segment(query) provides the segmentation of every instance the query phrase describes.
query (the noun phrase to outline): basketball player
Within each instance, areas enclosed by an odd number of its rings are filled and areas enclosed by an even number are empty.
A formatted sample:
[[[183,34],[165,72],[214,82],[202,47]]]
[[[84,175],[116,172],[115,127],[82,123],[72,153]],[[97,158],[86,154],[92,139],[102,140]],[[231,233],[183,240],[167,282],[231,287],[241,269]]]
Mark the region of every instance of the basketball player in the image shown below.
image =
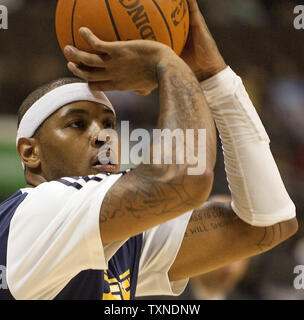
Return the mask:
[[[5,266],[6,274],[0,290],[0,299],[134,299],[135,295],[178,295],[184,290],[188,278],[216,269],[222,266],[266,251],[288,238],[298,230],[294,205],[286,191],[269,148],[269,140],[240,80],[222,59],[198,9],[196,2],[188,0],[191,7],[191,36],[182,60],[167,46],[152,41],[102,42],[86,29],[81,30],[82,35],[100,55],[86,53],[70,47],[65,50],[76,63],[69,63],[70,71],[89,82],[89,85],[78,80],[61,80],[40,88],[26,99],[20,109],[17,139],[17,148],[25,169],[26,188],[20,190],[0,206],[0,265]],[[142,94],[146,94],[158,86],[160,93],[160,111],[158,124],[160,129],[207,129],[207,168],[203,174],[195,176],[187,175],[188,164],[180,165],[141,165],[129,172],[118,173],[118,164],[103,165],[98,158],[98,151],[104,143],[99,137],[103,128],[115,128],[115,109],[100,90],[134,90]],[[232,203],[206,202],[212,187],[216,148],[213,117],[221,134],[227,173],[232,199]],[[191,148],[196,154],[198,147],[196,142]]]

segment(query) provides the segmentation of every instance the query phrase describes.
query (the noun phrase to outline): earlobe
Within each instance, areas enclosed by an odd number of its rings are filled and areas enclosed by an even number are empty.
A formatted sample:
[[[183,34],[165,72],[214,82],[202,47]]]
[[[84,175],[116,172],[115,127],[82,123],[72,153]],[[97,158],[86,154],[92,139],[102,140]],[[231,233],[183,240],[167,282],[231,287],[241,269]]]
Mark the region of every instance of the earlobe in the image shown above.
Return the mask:
[[[17,150],[18,154],[25,166],[29,168],[36,169],[40,166],[41,162],[40,155],[40,149],[36,139],[34,138],[22,138],[18,141]]]

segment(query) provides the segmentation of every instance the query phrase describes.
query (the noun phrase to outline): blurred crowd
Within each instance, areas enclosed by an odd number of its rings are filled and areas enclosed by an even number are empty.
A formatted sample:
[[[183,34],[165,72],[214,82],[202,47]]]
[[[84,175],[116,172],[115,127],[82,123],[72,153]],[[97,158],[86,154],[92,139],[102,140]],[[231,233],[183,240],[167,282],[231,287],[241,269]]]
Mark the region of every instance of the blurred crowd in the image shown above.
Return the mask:
[[[249,260],[240,262],[199,278],[193,279],[181,298],[186,299],[304,299],[304,291],[293,289],[294,267],[299,264],[304,264],[303,219],[304,203],[304,77],[302,72],[304,65],[304,30],[295,30],[293,26],[294,15],[292,10],[300,1],[280,0],[201,0],[199,3],[209,26],[227,63],[242,77],[249,94],[255,105],[263,121],[271,140],[271,147],[287,189],[296,205],[300,225],[299,234],[270,252]],[[66,63],[57,43],[54,27],[54,14],[57,0],[0,0],[0,4],[9,6],[9,30],[0,32],[0,118],[4,114],[16,114],[20,104],[27,94],[39,86],[53,79],[71,75],[66,68]],[[158,95],[156,91],[148,97],[141,97],[129,92],[121,93],[115,92],[108,95],[117,108],[119,120],[130,120],[133,127],[150,128],[155,127],[158,113]],[[228,190],[220,147],[216,170],[213,194],[228,194]]]

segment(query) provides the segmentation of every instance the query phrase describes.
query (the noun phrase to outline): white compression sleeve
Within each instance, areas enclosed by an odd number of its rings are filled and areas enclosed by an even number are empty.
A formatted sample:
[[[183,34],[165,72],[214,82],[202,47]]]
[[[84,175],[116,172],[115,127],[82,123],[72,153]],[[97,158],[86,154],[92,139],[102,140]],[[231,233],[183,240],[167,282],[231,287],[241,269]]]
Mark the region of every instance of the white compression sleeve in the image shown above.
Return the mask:
[[[258,226],[269,226],[295,217],[295,207],[286,190],[283,183],[269,146],[270,141],[261,121],[244,87],[241,79],[228,66],[224,71],[201,83],[203,89],[221,138],[225,162],[225,168],[232,198],[232,207],[234,211],[242,220],[251,225]]]

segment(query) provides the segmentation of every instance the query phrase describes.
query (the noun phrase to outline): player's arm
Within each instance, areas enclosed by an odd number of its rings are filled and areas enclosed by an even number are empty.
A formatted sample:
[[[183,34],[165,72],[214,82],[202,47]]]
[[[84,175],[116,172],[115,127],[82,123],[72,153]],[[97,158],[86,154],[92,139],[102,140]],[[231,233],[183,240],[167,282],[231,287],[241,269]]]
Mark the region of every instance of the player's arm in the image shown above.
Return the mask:
[[[191,167],[185,158],[186,152],[178,149],[173,140],[173,155],[182,152],[183,164],[177,165],[173,164],[163,165],[153,164],[153,146],[151,146],[151,165],[141,165],[134,170],[120,178],[111,188],[104,199],[100,214],[100,221],[101,237],[104,244],[128,238],[176,217],[203,204],[208,197],[213,183],[213,171],[216,150],[215,127],[200,85],[192,71],[170,48],[152,41],[135,41],[107,43],[99,40],[92,33],[88,32],[82,34],[94,49],[105,54],[95,55],[82,52],[74,48],[74,54],[69,54],[74,60],[88,67],[84,68],[73,64],[69,64],[70,70],[76,75],[90,81],[92,86],[101,90],[150,90],[158,85],[160,94],[160,111],[158,125],[159,129],[181,130],[186,137],[186,129],[207,129],[207,160],[206,171],[198,175],[188,175],[187,170]],[[195,134],[194,145],[184,143],[184,149],[188,154],[198,155],[198,149],[205,147],[198,144],[198,136]],[[164,158],[171,153],[165,147]]]
[[[290,237],[296,232],[298,226],[296,218],[294,219],[267,227],[255,227],[248,224],[241,220],[232,210],[230,201],[226,202],[218,200],[207,201],[201,208],[194,211],[187,227],[185,235],[179,252],[169,272],[169,277],[171,281],[179,280],[203,274],[217,269],[225,265],[256,255],[260,254],[269,250]]]
[[[195,0],[188,0],[191,11],[191,30],[192,36],[183,55],[184,59],[200,79],[202,88],[204,92],[221,138],[225,162],[225,167],[232,199],[232,208],[239,217],[250,225],[259,226],[269,226],[295,217],[295,207],[287,192],[270,149],[270,141],[265,129],[251,101],[241,80],[225,63],[208,28]]]
[[[240,78],[229,68],[224,63],[213,39],[199,10],[195,0],[188,0],[191,8],[192,25],[196,26],[192,30],[192,42],[188,43],[187,53],[184,57],[200,79],[202,87],[219,131],[223,147],[225,162],[225,167],[232,199],[231,203],[209,203],[194,212],[178,255],[170,270],[170,279],[175,280],[185,278],[207,272],[218,268],[224,265],[268,250],[293,235],[299,229],[295,215],[295,207],[285,188],[269,147],[269,138],[248,96]],[[206,59],[200,59],[204,51]],[[199,43],[193,40],[201,39]]]

